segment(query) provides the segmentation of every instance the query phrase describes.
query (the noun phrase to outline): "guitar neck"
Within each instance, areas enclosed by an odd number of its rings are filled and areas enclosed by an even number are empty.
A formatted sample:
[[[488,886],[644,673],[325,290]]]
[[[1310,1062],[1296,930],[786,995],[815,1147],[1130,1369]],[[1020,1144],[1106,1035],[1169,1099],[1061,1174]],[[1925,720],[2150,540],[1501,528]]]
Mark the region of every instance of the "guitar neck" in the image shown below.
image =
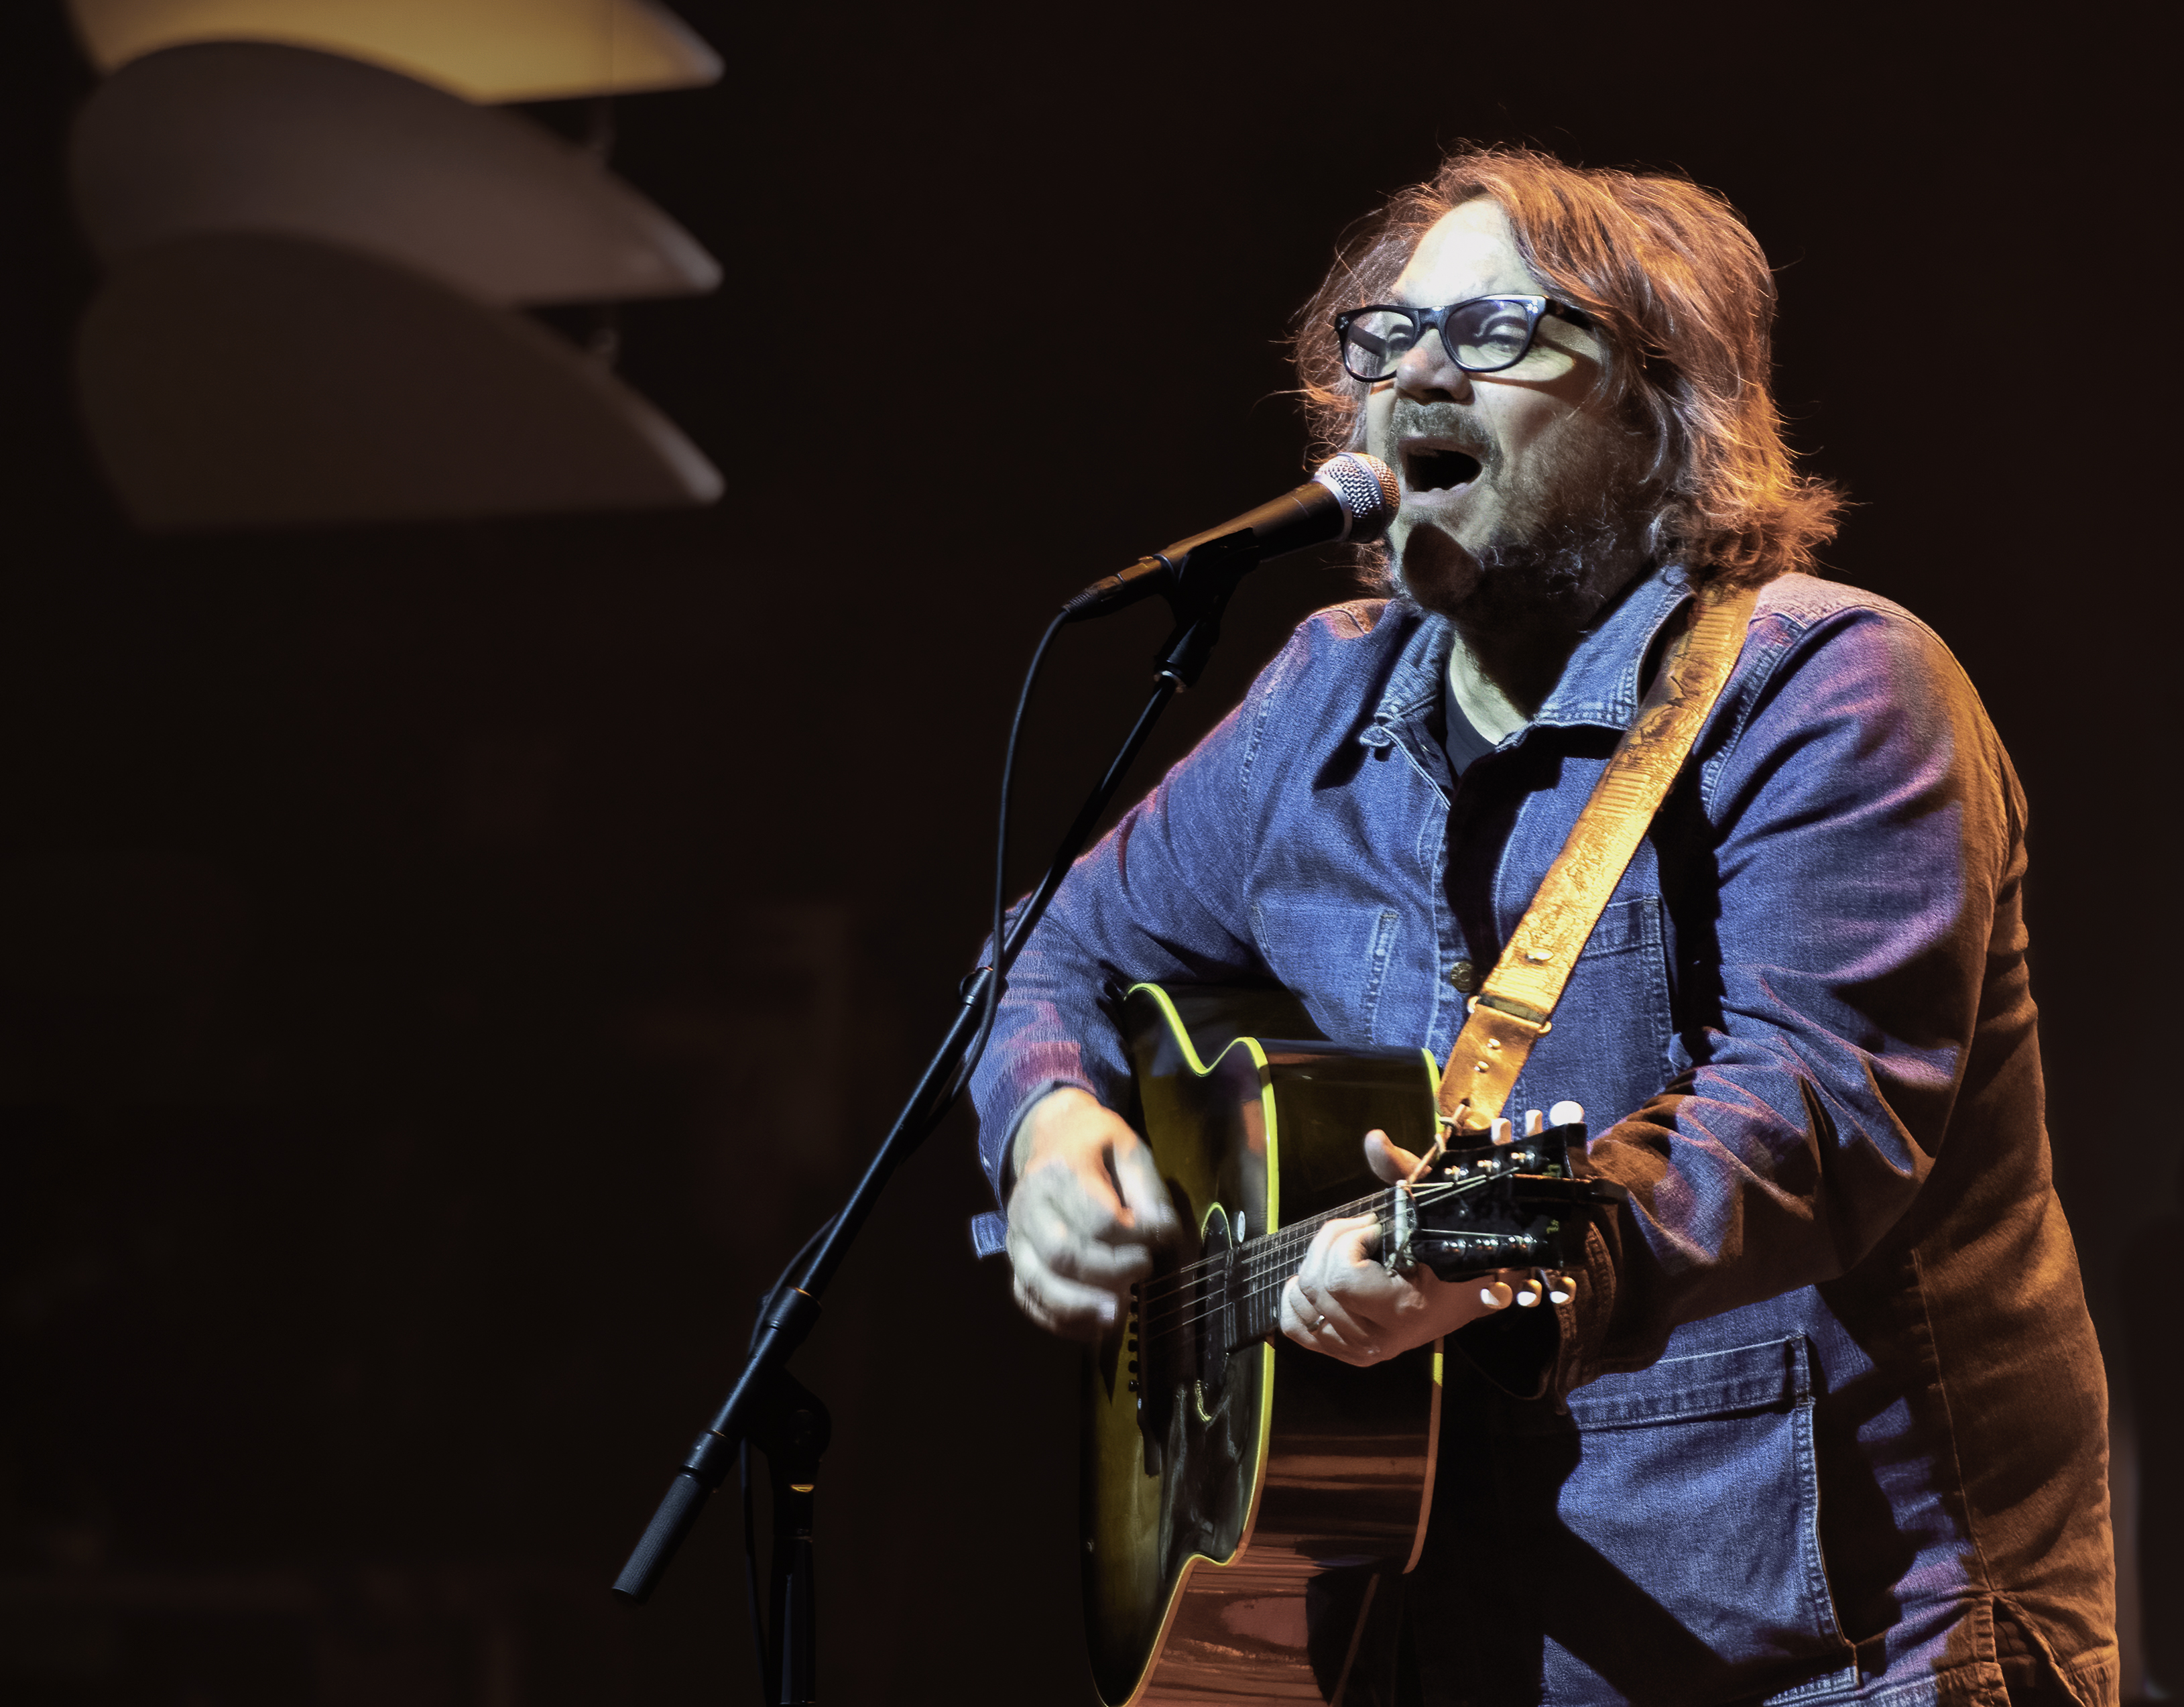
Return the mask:
[[[1237,1350],[1279,1331],[1280,1297],[1318,1234],[1332,1220],[1369,1215],[1379,1224],[1381,1255],[1400,1245],[1404,1271],[1422,1262],[1444,1280],[1502,1268],[1569,1260],[1564,1214],[1624,1197],[1620,1187],[1569,1178],[1565,1130],[1558,1128],[1510,1142],[1450,1153],[1435,1174],[1412,1187],[1390,1186],[1235,1244],[1209,1229],[1206,1257],[1145,1283],[1137,1292],[1147,1344],[1175,1348],[1180,1340]],[[1581,1214],[1566,1223],[1582,1236]]]
[[[1245,1241],[1235,1250],[1235,1267],[1228,1289],[1228,1331],[1224,1336],[1233,1348],[1268,1337],[1279,1330],[1279,1297],[1289,1280],[1299,1271],[1314,1237],[1329,1221],[1370,1214],[1379,1221],[1384,1239],[1395,1212],[1396,1188],[1390,1187],[1282,1227],[1273,1234]]]

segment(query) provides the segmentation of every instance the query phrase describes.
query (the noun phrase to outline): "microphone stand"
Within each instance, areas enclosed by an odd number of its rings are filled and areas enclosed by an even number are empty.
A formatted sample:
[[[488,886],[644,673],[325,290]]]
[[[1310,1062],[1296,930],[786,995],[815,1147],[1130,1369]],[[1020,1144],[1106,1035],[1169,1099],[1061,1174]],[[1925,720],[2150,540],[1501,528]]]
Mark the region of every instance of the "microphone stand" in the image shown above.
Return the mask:
[[[965,1057],[978,1032],[989,980],[1005,978],[1173,696],[1195,683],[1210,657],[1228,600],[1259,558],[1258,540],[1245,528],[1193,543],[1165,592],[1177,624],[1156,660],[1156,686],[1129,733],[1061,840],[1039,886],[1010,925],[992,960],[965,982],[960,1011],[840,1212],[786,1269],[762,1308],[747,1360],[723,1404],[694,1442],[614,1585],[614,1593],[634,1604],[647,1600],[711,1493],[721,1486],[746,1440],[767,1453],[776,1484],[773,1614],[766,1659],[772,1707],[804,1707],[816,1701],[811,1531],[811,1498],[830,1426],[823,1404],[788,1373],[785,1365],[818,1320],[822,1297],[891,1174],[939,1122],[956,1100]]]

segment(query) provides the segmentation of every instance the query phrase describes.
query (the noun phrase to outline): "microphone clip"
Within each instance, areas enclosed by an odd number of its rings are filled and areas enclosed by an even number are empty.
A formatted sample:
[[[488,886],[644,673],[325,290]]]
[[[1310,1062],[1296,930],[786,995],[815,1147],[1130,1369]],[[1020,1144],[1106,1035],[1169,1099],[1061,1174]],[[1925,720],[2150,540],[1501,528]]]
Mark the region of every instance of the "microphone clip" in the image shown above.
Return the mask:
[[[1178,622],[1187,621],[1209,598],[1232,592],[1234,581],[1256,566],[1257,540],[1250,527],[1241,527],[1223,533],[1198,538],[1159,554],[1149,555],[1123,571],[1092,583],[1063,605],[1064,615],[1072,622],[1109,616],[1156,594],[1167,601]],[[1222,582],[1217,592],[1208,583]]]
[[[1262,555],[1260,541],[1249,527],[1195,541],[1172,567],[1171,581],[1162,589],[1177,623],[1156,661],[1156,678],[1173,680],[1180,693],[1195,684],[1219,637],[1221,622],[1229,599],[1244,577],[1257,566]]]

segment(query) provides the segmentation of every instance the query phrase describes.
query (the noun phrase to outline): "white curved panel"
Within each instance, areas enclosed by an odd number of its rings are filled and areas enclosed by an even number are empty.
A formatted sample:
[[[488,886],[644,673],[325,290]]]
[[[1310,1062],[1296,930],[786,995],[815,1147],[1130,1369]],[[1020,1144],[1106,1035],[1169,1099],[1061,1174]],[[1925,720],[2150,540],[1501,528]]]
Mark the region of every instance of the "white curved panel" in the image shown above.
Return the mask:
[[[651,0],[69,0],[71,16],[92,62],[105,73],[159,49],[192,42],[259,40],[311,48],[370,61],[480,103],[537,100],[698,86],[716,81],[722,70],[719,57],[679,19]]]
[[[705,292],[718,283],[719,266],[680,226],[582,152],[520,115],[477,108],[411,79],[340,57],[267,43],[218,43],[174,48],[132,62],[98,89],[78,118],[71,148],[76,204],[93,246],[109,261],[173,237],[214,232],[286,232],[360,248],[443,277],[491,303],[581,302]]]
[[[153,531],[423,520],[710,503],[722,488],[719,473],[675,427],[591,358],[521,315],[490,310],[433,282],[354,254],[294,238],[228,235],[192,237],[142,253],[121,265],[85,316],[76,355],[80,404],[98,456],[133,520]]]

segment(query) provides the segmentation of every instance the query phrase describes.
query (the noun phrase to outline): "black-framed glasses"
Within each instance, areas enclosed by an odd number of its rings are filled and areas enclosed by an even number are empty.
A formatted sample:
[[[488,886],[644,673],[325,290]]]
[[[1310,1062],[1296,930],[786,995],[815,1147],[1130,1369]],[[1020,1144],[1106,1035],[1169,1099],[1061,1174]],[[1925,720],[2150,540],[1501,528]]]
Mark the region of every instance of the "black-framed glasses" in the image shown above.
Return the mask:
[[[1374,384],[1392,377],[1401,358],[1430,331],[1438,330],[1450,359],[1462,371],[1475,373],[1495,372],[1512,366],[1529,352],[1540,319],[1548,314],[1580,326],[1591,326],[1592,319],[1580,310],[1538,295],[1501,295],[1480,298],[1433,310],[1377,304],[1336,315],[1335,326],[1345,370],[1359,381]]]

